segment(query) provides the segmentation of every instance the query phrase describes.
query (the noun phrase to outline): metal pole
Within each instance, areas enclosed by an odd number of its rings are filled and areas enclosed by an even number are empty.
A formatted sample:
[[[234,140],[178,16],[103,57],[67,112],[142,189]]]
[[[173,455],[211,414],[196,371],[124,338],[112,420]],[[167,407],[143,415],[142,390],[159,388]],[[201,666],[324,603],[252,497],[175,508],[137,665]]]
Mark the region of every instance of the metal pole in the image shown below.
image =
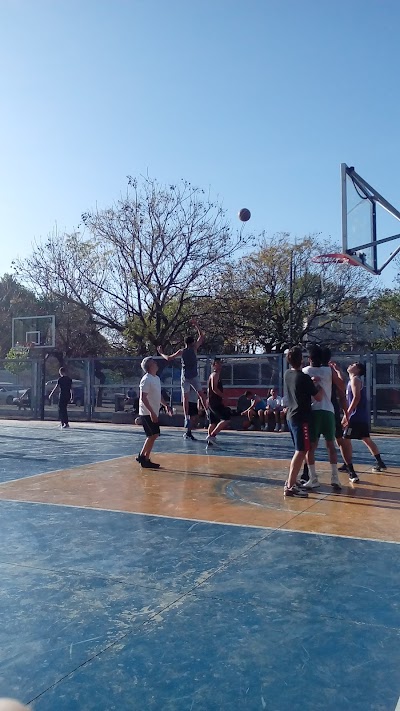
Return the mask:
[[[346,253],[348,248],[347,220],[347,197],[346,186],[347,166],[344,162],[341,165],[341,186],[342,208],[342,247],[343,253]]]
[[[372,383],[372,406],[373,424],[375,427],[378,423],[377,400],[377,356],[376,352],[372,352],[372,371],[371,375]]]
[[[40,367],[39,372],[40,372],[39,401],[39,419],[44,421],[45,417],[45,388],[46,372],[46,368],[47,354],[43,353],[41,356],[39,363],[40,363]]]
[[[293,313],[292,315],[293,309],[293,249],[290,252],[290,260],[289,283],[289,345],[290,348],[292,345],[293,317]]]

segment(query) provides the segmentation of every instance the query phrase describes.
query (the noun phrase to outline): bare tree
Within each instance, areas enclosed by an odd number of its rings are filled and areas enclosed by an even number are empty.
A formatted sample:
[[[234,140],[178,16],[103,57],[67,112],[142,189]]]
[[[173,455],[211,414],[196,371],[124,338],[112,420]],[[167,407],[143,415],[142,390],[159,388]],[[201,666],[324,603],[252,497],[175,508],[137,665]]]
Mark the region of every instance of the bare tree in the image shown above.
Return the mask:
[[[129,177],[126,195],[110,208],[82,214],[84,230],[67,235],[53,234],[43,243],[35,244],[31,256],[16,263],[18,277],[41,293],[70,299],[91,314],[94,320],[117,344],[126,343],[127,335],[132,352],[141,353],[151,344],[172,340],[187,318],[186,306],[194,298],[212,293],[222,267],[247,242],[241,232],[232,233],[223,208],[198,188],[185,181],[175,185],[165,186],[150,178],[143,178],[139,181]]]

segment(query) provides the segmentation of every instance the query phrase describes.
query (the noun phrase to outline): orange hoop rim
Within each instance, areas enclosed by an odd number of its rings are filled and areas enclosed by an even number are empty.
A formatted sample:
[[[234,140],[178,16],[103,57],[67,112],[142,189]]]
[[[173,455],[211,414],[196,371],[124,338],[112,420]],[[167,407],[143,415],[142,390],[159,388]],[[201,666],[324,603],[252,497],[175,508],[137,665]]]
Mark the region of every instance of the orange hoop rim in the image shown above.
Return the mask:
[[[312,262],[320,264],[346,264],[352,266],[360,266],[358,261],[353,258],[350,254],[336,253],[329,253],[325,254],[318,255],[312,258]]]

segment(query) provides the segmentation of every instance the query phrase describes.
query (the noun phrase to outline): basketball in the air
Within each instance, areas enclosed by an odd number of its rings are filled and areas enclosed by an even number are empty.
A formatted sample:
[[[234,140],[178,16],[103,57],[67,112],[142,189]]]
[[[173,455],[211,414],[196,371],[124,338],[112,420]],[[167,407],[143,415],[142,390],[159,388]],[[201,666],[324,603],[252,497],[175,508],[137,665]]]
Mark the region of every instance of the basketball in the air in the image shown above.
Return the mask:
[[[250,210],[246,208],[242,208],[239,212],[238,215],[239,219],[243,222],[245,222],[249,220],[251,216]]]

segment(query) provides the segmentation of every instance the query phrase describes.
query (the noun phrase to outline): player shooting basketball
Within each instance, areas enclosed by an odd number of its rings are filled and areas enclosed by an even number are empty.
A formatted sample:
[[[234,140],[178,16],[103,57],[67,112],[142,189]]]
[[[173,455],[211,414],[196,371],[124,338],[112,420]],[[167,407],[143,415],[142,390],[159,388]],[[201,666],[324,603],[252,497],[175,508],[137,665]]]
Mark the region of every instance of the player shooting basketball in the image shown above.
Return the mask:
[[[205,335],[200,329],[196,320],[192,319],[191,324],[196,328],[197,334],[197,340],[192,336],[185,337],[185,346],[169,356],[165,354],[161,346],[158,347],[158,352],[165,360],[170,361],[180,357],[182,366],[181,377],[182,398],[185,420],[185,427],[187,431],[185,434],[187,439],[195,439],[191,435],[190,426],[189,403],[189,393],[191,388],[195,390],[205,409],[207,409],[206,402],[203,395],[200,381],[198,376],[197,353],[198,349],[204,341]]]

